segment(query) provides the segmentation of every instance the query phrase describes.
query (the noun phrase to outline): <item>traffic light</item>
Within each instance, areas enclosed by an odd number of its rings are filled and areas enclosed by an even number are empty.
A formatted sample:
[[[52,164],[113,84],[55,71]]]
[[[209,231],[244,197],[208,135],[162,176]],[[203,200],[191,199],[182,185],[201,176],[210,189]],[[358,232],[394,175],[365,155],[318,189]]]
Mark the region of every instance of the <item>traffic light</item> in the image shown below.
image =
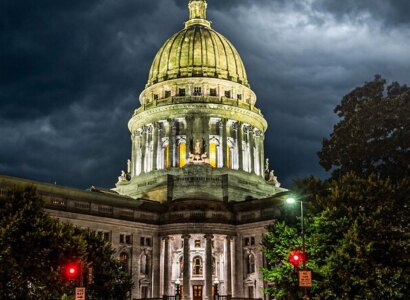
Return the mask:
[[[63,275],[64,279],[72,281],[74,280],[78,280],[80,276],[81,271],[81,267],[79,263],[75,262],[74,262],[66,264],[63,268]]]
[[[304,262],[306,258],[303,252],[302,252],[298,250],[295,250],[290,253],[289,258],[290,263],[296,268],[298,268],[299,265]]]

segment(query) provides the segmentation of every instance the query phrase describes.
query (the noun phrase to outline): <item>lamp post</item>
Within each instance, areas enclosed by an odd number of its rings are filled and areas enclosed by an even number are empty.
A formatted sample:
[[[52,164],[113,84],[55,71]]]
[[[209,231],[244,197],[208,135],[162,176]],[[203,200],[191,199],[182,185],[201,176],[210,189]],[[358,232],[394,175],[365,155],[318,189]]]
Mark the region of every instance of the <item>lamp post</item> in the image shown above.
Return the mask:
[[[218,278],[215,278],[214,283],[213,281],[214,285],[214,300],[218,300],[219,298],[219,294],[218,290],[219,282]]]
[[[175,296],[175,300],[179,300],[180,298],[180,281],[178,277],[175,282],[176,290]]]
[[[305,241],[304,222],[304,217],[303,198],[299,199],[301,200],[296,200],[294,197],[290,197],[286,199],[286,203],[289,204],[294,204],[297,202],[301,203],[300,204],[301,218],[301,233],[302,241],[303,265],[303,271],[307,270],[306,269],[306,248]],[[309,299],[308,295],[307,294],[307,289],[308,288],[304,287],[304,295],[303,299]]]

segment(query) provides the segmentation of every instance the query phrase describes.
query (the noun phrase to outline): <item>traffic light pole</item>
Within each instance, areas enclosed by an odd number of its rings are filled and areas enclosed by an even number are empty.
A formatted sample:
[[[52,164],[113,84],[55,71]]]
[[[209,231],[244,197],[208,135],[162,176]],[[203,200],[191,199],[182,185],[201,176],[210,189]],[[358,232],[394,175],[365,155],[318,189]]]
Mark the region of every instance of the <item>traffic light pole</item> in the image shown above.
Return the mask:
[[[303,206],[303,202],[301,199],[300,203],[301,207],[301,226],[302,244],[303,260],[303,271],[307,270],[306,269],[306,260],[307,260],[305,240],[304,223],[304,213]],[[304,299],[308,299],[307,290],[306,286],[305,288],[304,286]]]

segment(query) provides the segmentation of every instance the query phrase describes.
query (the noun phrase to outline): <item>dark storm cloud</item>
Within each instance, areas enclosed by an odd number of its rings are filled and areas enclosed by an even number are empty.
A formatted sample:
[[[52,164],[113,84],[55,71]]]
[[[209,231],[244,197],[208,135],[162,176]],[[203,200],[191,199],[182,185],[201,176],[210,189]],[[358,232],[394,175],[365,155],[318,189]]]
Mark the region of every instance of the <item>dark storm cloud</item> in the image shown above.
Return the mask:
[[[187,0],[146,0],[28,1],[4,0],[0,10],[0,174],[10,174],[85,188],[92,184],[112,187],[121,169],[124,169],[131,149],[127,124],[132,112],[138,105],[137,98],[146,82],[150,65],[159,47],[175,32],[181,29],[187,17]],[[280,179],[288,186],[293,178],[312,174],[324,176],[315,156],[323,137],[328,136],[336,119],[332,110],[344,94],[380,72],[387,79],[408,83],[410,71],[410,19],[407,15],[410,5],[408,1],[384,1],[260,0],[208,0],[208,15],[215,29],[224,35],[235,45],[244,61],[252,88],[258,95],[258,104],[269,123],[265,152]]]

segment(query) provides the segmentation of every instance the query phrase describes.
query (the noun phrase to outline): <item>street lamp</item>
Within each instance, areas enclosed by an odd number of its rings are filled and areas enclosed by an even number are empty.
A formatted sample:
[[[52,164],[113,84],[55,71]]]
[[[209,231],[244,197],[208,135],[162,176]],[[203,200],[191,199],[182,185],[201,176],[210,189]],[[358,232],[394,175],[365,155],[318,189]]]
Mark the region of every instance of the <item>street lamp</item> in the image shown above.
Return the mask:
[[[219,281],[217,277],[216,277],[213,283],[214,283],[214,300],[218,300],[219,299],[218,286],[220,282]]]
[[[306,269],[306,260],[307,260],[305,240],[304,223],[304,210],[303,206],[304,202],[303,201],[303,197],[299,198],[299,200],[297,200],[293,197],[289,197],[285,200],[287,204],[294,204],[298,202],[300,203],[301,219],[301,228],[302,244],[303,262],[302,260],[303,266],[303,271],[307,270]],[[304,289],[304,293],[305,293],[304,299],[308,299],[306,286]]]
[[[180,298],[180,283],[181,283],[178,277],[175,282],[176,289],[175,300],[179,300]]]

